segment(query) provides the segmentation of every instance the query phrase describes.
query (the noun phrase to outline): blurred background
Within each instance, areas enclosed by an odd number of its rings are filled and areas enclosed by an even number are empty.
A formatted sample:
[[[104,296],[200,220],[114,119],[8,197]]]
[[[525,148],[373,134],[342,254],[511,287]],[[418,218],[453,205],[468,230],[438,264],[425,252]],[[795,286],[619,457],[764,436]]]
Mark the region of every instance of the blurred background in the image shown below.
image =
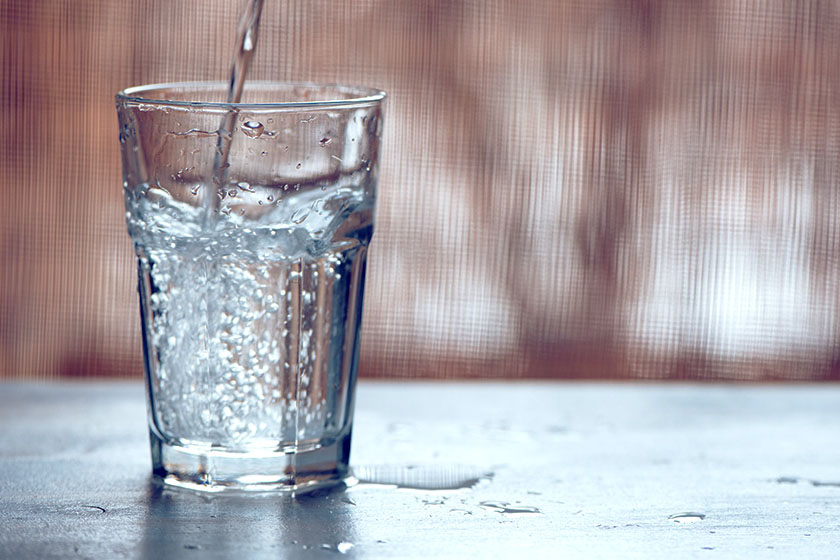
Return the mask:
[[[252,78],[370,85],[388,90],[377,230],[370,256],[360,374],[400,378],[629,378],[725,380],[839,380],[840,369],[840,6],[827,1],[372,0],[266,0]],[[2,0],[0,15],[0,378],[137,377],[143,375],[134,255],[125,229],[114,93],[133,84],[227,78],[242,0]]]

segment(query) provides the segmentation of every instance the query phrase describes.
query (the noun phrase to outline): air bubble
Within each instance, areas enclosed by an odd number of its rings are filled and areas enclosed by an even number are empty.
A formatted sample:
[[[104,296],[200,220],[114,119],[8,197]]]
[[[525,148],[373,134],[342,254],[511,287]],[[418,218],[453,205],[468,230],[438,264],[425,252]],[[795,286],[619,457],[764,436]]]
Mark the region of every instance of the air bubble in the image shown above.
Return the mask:
[[[293,213],[291,217],[291,221],[295,224],[300,224],[304,222],[308,217],[310,213],[310,209],[305,207],[304,208],[300,208]]]
[[[264,127],[263,124],[257,121],[246,121],[241,125],[240,129],[243,133],[245,135],[250,138],[256,138],[262,135],[264,131]]]

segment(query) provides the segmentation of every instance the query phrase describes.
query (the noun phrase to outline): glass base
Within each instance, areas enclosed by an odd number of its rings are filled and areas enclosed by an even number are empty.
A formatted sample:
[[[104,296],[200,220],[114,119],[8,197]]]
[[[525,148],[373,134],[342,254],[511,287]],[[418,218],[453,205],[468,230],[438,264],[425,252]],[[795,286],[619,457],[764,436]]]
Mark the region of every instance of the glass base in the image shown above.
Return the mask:
[[[166,485],[207,492],[220,492],[224,491],[304,493],[341,483],[347,477],[351,435],[348,433],[327,444],[312,447],[304,451],[291,452],[285,451],[232,452],[214,448],[178,445],[167,442],[151,430],[150,434],[153,469],[154,476]]]

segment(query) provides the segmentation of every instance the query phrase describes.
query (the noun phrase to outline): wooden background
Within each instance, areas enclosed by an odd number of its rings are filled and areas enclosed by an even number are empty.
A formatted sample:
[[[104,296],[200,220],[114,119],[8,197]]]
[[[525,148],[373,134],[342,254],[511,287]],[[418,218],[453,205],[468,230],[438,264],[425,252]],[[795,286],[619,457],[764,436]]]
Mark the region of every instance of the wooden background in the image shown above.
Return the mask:
[[[267,0],[253,78],[364,84],[389,91],[377,230],[370,258],[361,375],[392,377],[610,377],[753,380],[839,380],[840,242],[840,7],[825,1],[569,1]],[[153,0],[4,0],[0,5],[0,378],[142,375],[133,253],[125,230],[113,93],[140,83],[226,78],[242,0]]]

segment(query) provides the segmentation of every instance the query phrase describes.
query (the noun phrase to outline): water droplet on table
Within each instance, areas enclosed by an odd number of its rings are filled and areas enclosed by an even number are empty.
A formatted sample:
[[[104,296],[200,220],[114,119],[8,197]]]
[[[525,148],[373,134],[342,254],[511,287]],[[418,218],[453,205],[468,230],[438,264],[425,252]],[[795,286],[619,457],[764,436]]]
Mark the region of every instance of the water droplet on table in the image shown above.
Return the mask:
[[[493,511],[512,517],[516,516],[535,515],[533,514],[539,515],[543,513],[537,508],[532,506],[518,505],[512,505],[507,502],[497,501],[483,501],[479,504],[482,508]]]
[[[668,519],[677,523],[691,523],[701,521],[706,518],[705,514],[693,512],[684,512],[670,515]]]

